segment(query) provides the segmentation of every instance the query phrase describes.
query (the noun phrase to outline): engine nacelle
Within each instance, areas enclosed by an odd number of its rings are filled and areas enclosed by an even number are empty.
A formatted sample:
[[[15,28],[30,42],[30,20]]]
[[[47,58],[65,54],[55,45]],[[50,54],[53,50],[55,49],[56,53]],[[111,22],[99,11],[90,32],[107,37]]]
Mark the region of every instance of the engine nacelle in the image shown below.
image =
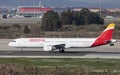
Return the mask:
[[[45,46],[43,47],[44,51],[52,51],[53,49],[53,47],[51,46]]]
[[[111,39],[110,44],[110,46],[114,46],[114,42],[117,42],[117,40],[113,39]]]

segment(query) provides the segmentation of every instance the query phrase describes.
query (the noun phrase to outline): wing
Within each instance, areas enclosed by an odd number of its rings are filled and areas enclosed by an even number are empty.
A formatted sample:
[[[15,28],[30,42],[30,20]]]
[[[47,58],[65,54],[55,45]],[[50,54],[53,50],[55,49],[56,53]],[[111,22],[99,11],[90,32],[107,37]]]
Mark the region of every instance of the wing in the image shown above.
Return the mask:
[[[50,51],[63,48],[70,48],[70,46],[68,46],[64,43],[48,43],[44,44],[44,48],[43,46],[44,51]]]

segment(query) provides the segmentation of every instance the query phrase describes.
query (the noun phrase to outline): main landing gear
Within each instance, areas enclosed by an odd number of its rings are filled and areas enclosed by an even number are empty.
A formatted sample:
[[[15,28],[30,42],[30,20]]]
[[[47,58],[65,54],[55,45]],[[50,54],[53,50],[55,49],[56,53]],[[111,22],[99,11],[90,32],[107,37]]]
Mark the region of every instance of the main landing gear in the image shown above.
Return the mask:
[[[20,53],[22,53],[23,49],[21,47],[20,49]]]
[[[64,47],[60,47],[62,48],[59,48],[59,52],[62,53],[64,53],[65,52]]]

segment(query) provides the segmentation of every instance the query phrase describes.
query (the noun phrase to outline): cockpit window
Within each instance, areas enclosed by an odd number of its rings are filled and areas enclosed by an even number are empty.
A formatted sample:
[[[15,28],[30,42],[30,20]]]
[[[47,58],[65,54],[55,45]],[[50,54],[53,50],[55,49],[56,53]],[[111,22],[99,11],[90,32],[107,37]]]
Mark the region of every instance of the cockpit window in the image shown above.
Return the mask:
[[[17,41],[13,41],[11,42],[15,42]]]

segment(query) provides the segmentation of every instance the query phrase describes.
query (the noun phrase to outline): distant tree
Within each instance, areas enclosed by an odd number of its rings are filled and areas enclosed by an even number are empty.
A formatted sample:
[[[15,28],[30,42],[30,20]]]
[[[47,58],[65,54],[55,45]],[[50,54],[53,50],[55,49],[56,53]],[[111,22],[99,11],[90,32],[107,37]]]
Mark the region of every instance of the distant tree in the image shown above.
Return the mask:
[[[104,19],[99,16],[98,14],[91,12],[90,11],[91,18],[90,22],[91,20],[91,24],[104,24]]]
[[[71,25],[73,20],[73,12],[72,14],[71,10],[68,9],[68,10],[61,13],[61,24],[64,25]]]
[[[83,8],[80,12],[80,16],[79,16],[84,25],[91,24],[91,17],[90,12],[87,8]]]
[[[103,24],[104,23],[104,19],[102,18],[97,14],[93,12],[90,12],[87,8],[83,8],[80,12],[79,18],[80,16],[81,21],[84,25],[97,24]]]
[[[84,18],[82,17],[80,12],[73,12],[73,24],[78,25],[84,25]]]
[[[90,11],[86,8],[83,8],[81,11],[77,12],[76,12],[69,10],[62,12],[60,16],[59,16],[57,12],[51,11],[48,12],[44,14],[43,19],[42,17],[42,22],[41,29],[44,31],[57,31],[61,29],[63,25],[84,25],[99,24],[103,24],[104,23],[104,19],[102,18],[97,14]]]
[[[97,24],[104,24],[104,19],[102,18],[97,14],[88,10],[87,8],[83,8],[81,11],[77,12],[68,10],[61,13],[61,24],[64,25],[84,25]]]
[[[72,25],[77,25],[78,24],[77,19],[78,21],[78,13],[76,12],[71,12],[73,13],[72,16]]]
[[[43,31],[55,31],[60,30],[62,26],[61,25],[58,13],[53,11],[48,11],[50,12],[45,13],[42,19],[42,26],[41,27]]]
[[[26,24],[24,28],[24,33],[30,33],[30,30]]]

